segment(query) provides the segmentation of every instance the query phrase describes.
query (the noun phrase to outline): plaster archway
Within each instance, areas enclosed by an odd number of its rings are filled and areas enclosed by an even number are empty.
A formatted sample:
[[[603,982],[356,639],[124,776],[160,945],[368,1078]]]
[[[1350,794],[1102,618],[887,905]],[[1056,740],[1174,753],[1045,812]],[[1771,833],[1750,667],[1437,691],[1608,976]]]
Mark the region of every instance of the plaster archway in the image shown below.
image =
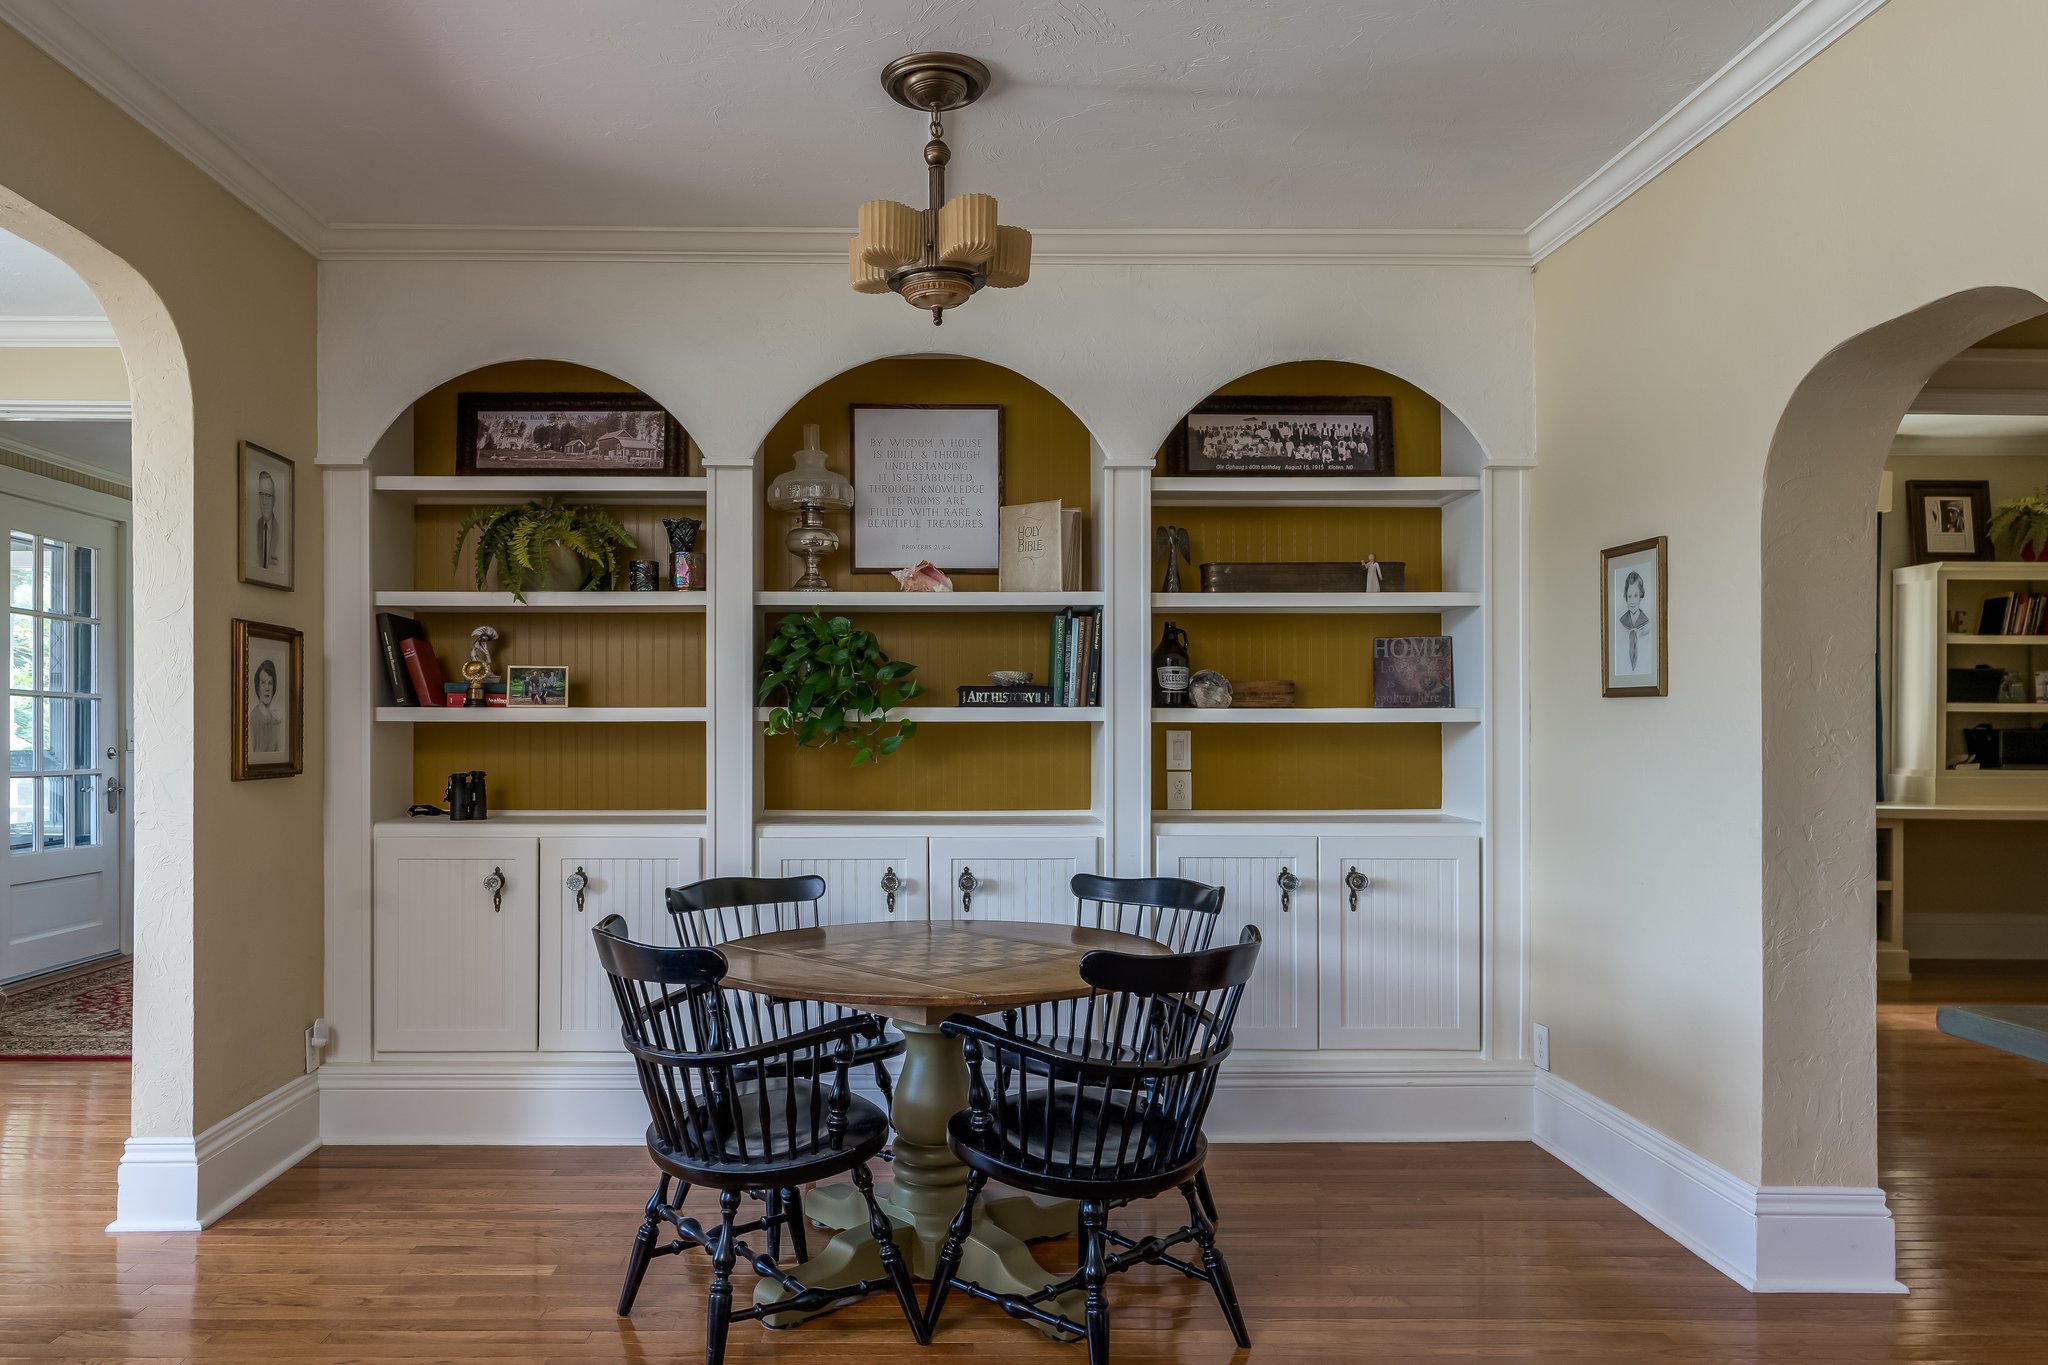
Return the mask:
[[[195,783],[193,546],[195,463],[192,387],[185,351],[166,305],[138,271],[88,236],[5,189],[0,189],[0,227],[59,257],[81,277],[101,303],[115,332],[129,375],[132,416],[133,793],[135,890],[131,1159],[138,1140],[189,1144],[194,1132],[194,797]]]
[[[1872,1188],[1877,1184],[1874,965],[1871,910],[1875,859],[1875,820],[1870,790],[1875,740],[1870,666],[1876,646],[1870,575],[1875,562],[1876,500],[1883,464],[1899,422],[1935,369],[1994,331],[2048,310],[2048,300],[2023,288],[1986,287],[1954,293],[1849,338],[1826,355],[1796,387],[1774,433],[1766,465],[1762,514],[1763,1124],[1763,1185]]]

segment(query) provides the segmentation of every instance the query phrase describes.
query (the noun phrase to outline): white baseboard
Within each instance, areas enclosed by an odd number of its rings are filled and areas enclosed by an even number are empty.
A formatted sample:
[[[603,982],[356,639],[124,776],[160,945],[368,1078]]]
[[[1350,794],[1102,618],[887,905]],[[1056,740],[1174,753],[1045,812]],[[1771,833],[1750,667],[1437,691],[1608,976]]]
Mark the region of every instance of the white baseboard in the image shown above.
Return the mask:
[[[636,1145],[643,1141],[648,1115],[632,1069],[622,1064],[378,1063],[322,1067],[321,1140],[332,1145]],[[1278,1064],[1226,1068],[1206,1128],[1214,1142],[1498,1141],[1527,1140],[1531,1134],[1529,1072],[1525,1066],[1478,1065],[1427,1070]],[[855,1091],[874,1097],[871,1076],[857,1076]]]
[[[1881,1189],[1761,1187],[1746,1182],[1602,1100],[1549,1073],[1537,1073],[1534,1094],[1534,1139],[1542,1147],[1737,1283],[1755,1292],[1848,1293],[1903,1293],[1896,1277],[1894,1226]]]
[[[2025,960],[2048,959],[2048,914],[1988,914],[1911,914],[1906,921],[1907,947],[1912,957],[1932,959]]]
[[[317,1074],[297,1078],[202,1132],[197,1138],[131,1138],[126,1143],[118,1174],[117,1217],[108,1232],[196,1232],[211,1224],[320,1146],[321,1098]]]

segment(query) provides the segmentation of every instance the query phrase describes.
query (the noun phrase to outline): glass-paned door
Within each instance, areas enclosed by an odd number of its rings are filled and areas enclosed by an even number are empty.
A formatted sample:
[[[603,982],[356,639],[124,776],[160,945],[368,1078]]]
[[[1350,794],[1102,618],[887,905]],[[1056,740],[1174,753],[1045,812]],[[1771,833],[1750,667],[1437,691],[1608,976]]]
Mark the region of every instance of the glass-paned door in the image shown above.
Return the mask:
[[[8,535],[9,747],[9,819],[4,913],[0,913],[0,981],[24,977],[117,951],[120,945],[121,789],[125,743],[119,639],[117,527],[110,521],[13,497],[0,497],[0,516]]]

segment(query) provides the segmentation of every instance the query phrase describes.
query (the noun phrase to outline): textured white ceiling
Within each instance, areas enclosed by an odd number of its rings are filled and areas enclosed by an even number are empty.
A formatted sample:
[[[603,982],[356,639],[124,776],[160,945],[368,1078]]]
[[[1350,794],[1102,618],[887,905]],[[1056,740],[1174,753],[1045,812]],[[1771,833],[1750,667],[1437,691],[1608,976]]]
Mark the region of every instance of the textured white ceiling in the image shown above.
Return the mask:
[[[0,445],[32,455],[53,455],[64,461],[97,469],[118,480],[127,481],[131,467],[131,422],[123,421],[0,421]]]
[[[0,231],[0,317],[102,318],[105,311],[80,277],[64,262],[9,232]]]
[[[884,97],[876,73],[889,58],[927,46],[968,51],[996,68],[997,89],[954,119],[955,188],[1000,195],[1007,220],[1038,227],[1523,229],[1788,11],[1794,0],[793,0],[63,0],[64,11],[327,223],[664,227],[850,227],[854,206],[865,197],[921,198],[921,120]]]

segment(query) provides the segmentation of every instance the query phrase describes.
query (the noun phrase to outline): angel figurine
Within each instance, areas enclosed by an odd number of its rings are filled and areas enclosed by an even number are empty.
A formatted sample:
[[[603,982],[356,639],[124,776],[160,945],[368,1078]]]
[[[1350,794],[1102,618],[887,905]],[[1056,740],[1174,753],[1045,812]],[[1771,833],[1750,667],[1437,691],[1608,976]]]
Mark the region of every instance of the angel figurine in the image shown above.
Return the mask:
[[[1179,564],[1185,560],[1192,569],[1192,559],[1188,532],[1184,527],[1161,525],[1155,531],[1155,560],[1163,556],[1167,562],[1162,592],[1175,593],[1182,591],[1179,572]]]
[[[500,633],[492,626],[482,625],[472,631],[469,661],[483,665],[482,678],[495,681],[498,677],[493,666],[491,655],[491,645],[500,638]]]

